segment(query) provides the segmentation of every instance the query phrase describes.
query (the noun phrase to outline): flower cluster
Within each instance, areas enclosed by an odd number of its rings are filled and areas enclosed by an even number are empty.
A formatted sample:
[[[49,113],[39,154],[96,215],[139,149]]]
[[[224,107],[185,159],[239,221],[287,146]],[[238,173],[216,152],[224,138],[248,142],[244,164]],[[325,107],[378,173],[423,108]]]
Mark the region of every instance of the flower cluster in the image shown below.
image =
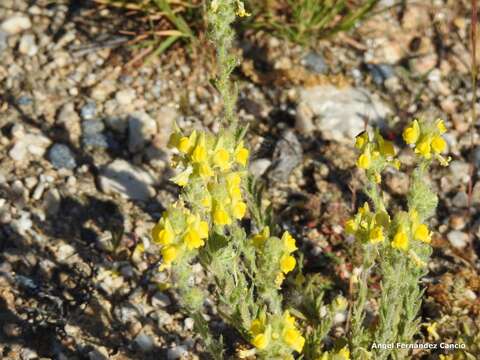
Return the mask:
[[[442,136],[447,130],[443,121],[444,120],[437,120],[434,126],[424,122],[420,122],[417,120],[413,120],[411,124],[403,130],[403,138],[406,143],[414,146],[415,152],[425,159],[431,159],[433,155],[443,166],[447,166],[451,158],[443,158],[440,154],[446,150],[446,142]]]
[[[192,195],[191,203],[199,204],[203,207],[202,211],[207,212],[214,225],[221,227],[231,224],[234,219],[242,219],[245,215],[247,207],[242,198],[241,186],[243,173],[241,170],[246,167],[249,155],[249,151],[245,148],[242,140],[238,141],[227,132],[217,136],[203,132],[194,131],[187,137],[177,131],[170,137],[169,147],[177,149],[178,153],[172,160],[173,166],[180,169],[180,173],[171,180],[179,186],[191,188],[190,195]]]
[[[381,180],[380,174],[387,165],[393,166],[398,169],[400,165],[398,160],[394,159],[395,153],[395,149],[392,142],[384,139],[377,130],[371,139],[367,131],[363,132],[356,137],[355,147],[361,151],[361,153],[357,160],[357,165],[358,167],[367,171],[367,175],[372,175],[378,184]]]
[[[250,327],[251,343],[259,352],[269,349],[276,349],[277,355],[285,359],[293,358],[291,356],[292,350],[301,353],[305,342],[305,339],[296,326],[296,322],[294,317],[290,315],[288,310],[281,315],[272,315],[267,318],[266,313],[261,313],[257,319],[253,320]]]
[[[390,217],[386,211],[378,211],[375,213],[371,212],[369,205],[366,201],[363,206],[358,211],[354,218],[347,221],[345,228],[347,234],[354,235],[356,239],[365,244],[370,243],[375,244],[384,242],[386,234],[388,234],[388,228],[390,224]]]
[[[267,256],[266,262],[270,262],[273,261],[279,265],[274,266],[275,279],[274,281],[277,288],[280,288],[285,278],[285,275],[292,271],[296,265],[296,258],[291,254],[297,250],[297,249],[295,240],[288,231],[284,232],[281,239],[274,237],[270,237],[270,231],[268,227],[265,227],[261,232],[255,235],[252,239],[253,244],[259,252]],[[268,245],[266,241],[272,241],[268,243]]]
[[[417,210],[411,210],[408,214],[407,220],[400,220],[395,233],[393,237],[392,244],[391,242],[392,247],[406,252],[409,248],[410,239],[414,239],[414,240],[429,244],[431,241],[431,234],[429,230],[427,225],[419,222]],[[398,218],[405,218],[401,213]]]
[[[343,347],[343,348],[336,352],[326,352],[321,355],[318,359],[319,360],[350,360],[350,351],[347,346]]]
[[[289,273],[295,268],[296,264],[296,260],[291,254],[297,250],[295,239],[290,235],[288,231],[283,234],[281,239],[282,247],[282,254],[280,260],[280,272],[278,272],[276,276],[275,283],[279,288],[283,282],[285,278],[285,274]]]
[[[161,247],[161,252],[163,259],[162,269],[168,267],[181,255],[187,253],[204,245],[204,240],[208,238],[209,228],[208,222],[201,219],[199,215],[193,214],[180,203],[176,203],[163,213],[162,217],[152,230],[152,237],[154,242]]]

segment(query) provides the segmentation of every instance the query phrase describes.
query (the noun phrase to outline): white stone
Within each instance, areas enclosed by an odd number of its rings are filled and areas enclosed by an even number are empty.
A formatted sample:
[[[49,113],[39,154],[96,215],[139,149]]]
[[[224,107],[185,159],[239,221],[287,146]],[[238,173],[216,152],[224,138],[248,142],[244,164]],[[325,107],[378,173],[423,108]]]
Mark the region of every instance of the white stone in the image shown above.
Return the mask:
[[[22,32],[22,31],[30,29],[32,25],[30,20],[29,17],[22,15],[15,15],[11,17],[4,20],[0,26],[1,29],[9,34],[16,34]]]
[[[126,90],[121,90],[116,93],[115,98],[119,105],[124,106],[131,105],[135,99],[136,97],[136,93],[134,89],[124,89]]]
[[[352,139],[365,129],[365,123],[367,119],[370,126],[376,124],[381,126],[386,117],[392,112],[377,96],[371,94],[368,90],[361,88],[344,87],[340,88],[329,85],[324,85],[303,89],[300,94],[300,103],[310,108],[316,118],[316,128],[321,131],[324,138],[328,140],[334,140],[339,142],[352,143]]]
[[[458,249],[462,249],[466,247],[468,243],[469,238],[467,233],[461,231],[455,230],[451,231],[447,234],[447,237],[452,246]]]
[[[149,173],[142,169],[137,167],[122,159],[117,159],[102,169],[99,179],[99,184],[102,191],[108,194],[119,194],[124,197],[134,200],[140,200],[145,201],[154,196],[155,192],[152,186],[154,179]]]
[[[128,141],[128,147],[131,152],[136,152],[142,150],[145,146],[153,137],[157,132],[157,122],[153,119],[145,112],[135,112],[130,115],[128,121],[129,132]]]
[[[35,36],[32,34],[24,34],[21,38],[19,46],[19,52],[23,54],[31,57],[36,55],[38,51],[38,47],[36,44]]]

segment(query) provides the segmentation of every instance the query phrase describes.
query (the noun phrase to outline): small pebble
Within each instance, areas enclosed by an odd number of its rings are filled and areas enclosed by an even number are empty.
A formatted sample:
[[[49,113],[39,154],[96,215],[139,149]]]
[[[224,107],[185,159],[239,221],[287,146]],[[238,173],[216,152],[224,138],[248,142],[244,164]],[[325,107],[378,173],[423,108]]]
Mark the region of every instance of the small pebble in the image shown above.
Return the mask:
[[[95,103],[90,101],[91,102],[87,102],[81,109],[80,113],[83,120],[92,120],[96,115],[96,105]]]
[[[175,360],[179,359],[183,356],[184,356],[187,351],[186,347],[184,346],[175,346],[172,348],[168,349],[167,355],[167,359],[170,360]]]
[[[146,353],[152,351],[154,347],[154,343],[152,338],[141,331],[135,338],[134,342],[139,348],[142,352]]]
[[[49,151],[48,156],[49,160],[55,169],[59,169],[63,168],[70,169],[74,169],[77,165],[74,157],[69,147],[63,144],[54,144]]]
[[[320,74],[324,74],[328,71],[328,67],[324,60],[323,56],[315,52],[310,52],[304,57],[303,61],[308,69],[316,73]]]
[[[461,249],[465,248],[467,246],[469,238],[468,239],[468,234],[464,232],[456,230],[452,230],[454,231],[450,231],[447,235],[447,237],[449,241],[454,248]]]

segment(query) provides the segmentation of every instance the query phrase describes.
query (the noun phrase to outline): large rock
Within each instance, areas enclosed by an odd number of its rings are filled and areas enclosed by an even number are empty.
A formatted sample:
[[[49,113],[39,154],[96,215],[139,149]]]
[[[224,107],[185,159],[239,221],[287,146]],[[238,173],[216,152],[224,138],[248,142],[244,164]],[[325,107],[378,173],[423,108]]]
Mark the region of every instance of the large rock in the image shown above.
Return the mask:
[[[298,116],[312,116],[316,127],[322,134],[325,139],[351,143],[354,137],[364,130],[366,120],[370,124],[374,124],[381,125],[386,117],[391,111],[378,97],[372,94],[367,89],[350,87],[340,88],[329,85],[323,85],[302,90],[300,96],[300,102],[299,107],[303,107],[308,106],[312,112],[302,111],[297,115],[297,121],[301,121],[308,124],[312,119],[298,119]]]
[[[155,195],[155,191],[152,186],[154,182],[153,177],[148,173],[142,169],[137,167],[122,159],[117,159],[102,169],[99,179],[99,184],[102,191],[108,194],[119,194],[124,197],[134,200],[146,201],[147,200]]]
[[[29,155],[33,158],[39,158],[43,156],[51,143],[50,139],[45,136],[41,134],[32,133],[28,133],[18,138],[16,138],[13,147],[9,150],[9,155],[14,161],[21,162],[29,159]]]
[[[29,29],[31,28],[32,24],[28,16],[22,15],[15,15],[6,19],[1,23],[0,28],[2,30],[9,34],[16,34]]]
[[[128,127],[129,131],[128,136],[128,143],[129,151],[133,152],[137,152],[143,149],[146,145],[153,137],[157,132],[157,122],[153,119],[145,112],[136,112],[131,114],[128,120]]]

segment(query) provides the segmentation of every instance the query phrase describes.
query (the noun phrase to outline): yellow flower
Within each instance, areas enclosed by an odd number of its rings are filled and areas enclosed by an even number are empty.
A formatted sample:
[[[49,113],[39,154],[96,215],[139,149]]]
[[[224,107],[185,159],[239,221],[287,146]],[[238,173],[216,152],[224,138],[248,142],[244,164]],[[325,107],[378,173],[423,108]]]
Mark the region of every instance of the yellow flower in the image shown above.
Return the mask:
[[[285,278],[284,274],[282,272],[278,272],[276,276],[274,281],[277,288],[280,288]]]
[[[349,219],[345,224],[345,230],[347,234],[352,235],[357,231],[358,227],[356,221],[353,219]]]
[[[437,136],[432,139],[431,147],[435,153],[439,153],[443,152],[446,148],[446,143],[444,139],[440,136]]]
[[[261,350],[265,349],[268,346],[269,340],[265,334],[259,334],[255,336],[252,341],[252,345]]]
[[[280,261],[280,268],[282,272],[286,274],[294,269],[296,264],[296,261],[294,257],[290,255],[283,255]]]
[[[207,222],[205,221],[200,221],[198,224],[198,233],[200,237],[201,238],[203,239],[208,238],[209,230],[209,226]]]
[[[235,161],[239,164],[245,167],[247,163],[249,155],[249,150],[244,147],[243,146],[243,142],[240,142],[235,151]]]
[[[210,194],[206,194],[206,195],[200,202],[202,206],[208,209],[210,209],[212,205],[212,201],[211,196]]]
[[[262,247],[266,240],[270,237],[270,234],[269,227],[267,226],[263,228],[261,232],[255,235],[252,239],[252,241],[255,247],[260,248]]]
[[[245,215],[247,207],[245,203],[242,201],[237,201],[233,206],[233,214],[236,219],[242,219]]]
[[[437,331],[437,327],[438,325],[435,321],[427,326],[427,330],[428,334],[434,338],[436,340],[438,340],[440,337]]]
[[[240,17],[247,17],[251,15],[250,13],[246,12],[243,2],[240,0],[238,0],[237,3],[237,10],[236,14]]]
[[[229,159],[230,161],[230,156],[229,152],[225,149],[221,148],[215,153],[213,161],[214,161],[214,164],[221,168],[223,170],[227,170],[230,168],[230,164]]]
[[[190,141],[188,137],[181,137],[178,142],[178,146],[177,147],[180,152],[184,153],[188,153],[191,147],[191,145]]]
[[[414,234],[414,238],[417,240],[427,243],[430,243],[431,241],[431,235],[426,224],[421,224],[420,225],[416,227]]]
[[[341,358],[337,360],[350,360],[350,352],[347,346],[346,346],[342,348],[337,354],[337,355]]]
[[[381,146],[380,151],[382,155],[387,156],[394,156],[395,154],[395,150],[392,142],[390,141],[384,141]]]
[[[364,207],[359,208],[358,212],[363,216],[368,213],[370,212],[370,210],[368,202],[365,202],[363,206]]]
[[[439,134],[444,134],[447,130],[446,126],[445,125],[443,120],[439,119],[440,120],[437,120],[436,126],[438,130],[441,133]]]
[[[358,167],[363,169],[367,169],[370,167],[371,161],[371,157],[369,152],[363,152],[359,157],[357,161],[357,165]]]
[[[233,172],[228,175],[226,179],[227,183],[227,186],[229,190],[239,187],[241,183],[241,177],[239,173],[237,172]]]
[[[173,231],[169,225],[165,224],[165,226],[159,225],[161,224],[156,224],[152,231],[152,237],[154,242],[161,245],[167,245],[171,243],[174,239],[175,235]]]
[[[288,329],[284,332],[283,339],[285,342],[287,344],[296,351],[300,353],[302,350],[305,342],[305,338],[302,336],[298,330],[290,328],[291,329]]]
[[[181,134],[177,132],[174,132],[170,135],[167,146],[169,148],[177,148],[179,144],[179,140],[182,138]]]
[[[204,241],[201,239],[200,235],[195,229],[191,228],[190,228],[185,235],[183,239],[186,244],[188,249],[190,250],[198,248],[204,245]]]
[[[297,250],[295,239],[292,237],[288,231],[287,231],[282,235],[282,239],[284,246],[285,249],[289,254]]]
[[[283,319],[286,327],[291,327],[292,329],[295,325],[295,318],[292,316],[291,316],[289,311],[287,310],[284,312]]]
[[[226,212],[222,206],[217,206],[214,212],[213,216],[214,222],[215,224],[220,226],[229,225],[231,224],[231,219],[227,212]]]
[[[414,120],[411,126],[408,127],[404,129],[403,134],[403,138],[407,144],[413,144],[417,142],[419,138],[420,134],[420,127],[417,120]]]
[[[402,230],[398,230],[394,237],[391,246],[397,249],[406,251],[408,248],[409,242],[407,234]]]
[[[256,320],[253,320],[250,327],[250,331],[253,335],[257,335],[263,332],[265,327],[263,322],[259,319],[254,319]]]
[[[334,301],[335,312],[336,311],[342,311],[346,310],[348,306],[348,302],[346,298],[342,296],[337,296]]]
[[[369,137],[367,132],[365,131],[360,134],[356,136],[355,143],[355,147],[359,149],[363,149],[363,148],[369,141]]]
[[[429,140],[428,139],[424,139],[416,145],[415,150],[415,152],[420,154],[427,159],[429,159],[431,156],[431,145]]]
[[[214,14],[215,13],[217,12],[219,7],[219,3],[218,0],[212,0],[211,5],[211,10]]]
[[[213,171],[209,165],[205,162],[201,163],[200,163],[198,167],[198,172],[201,177],[205,179],[206,178],[208,178],[214,175]]]
[[[197,145],[194,150],[192,154],[192,161],[200,163],[206,161],[207,157],[207,152],[206,148],[202,145]]]
[[[383,227],[377,226],[371,230],[369,238],[371,243],[379,243],[384,241],[384,236],[382,228]]]
[[[170,245],[163,248],[162,248],[161,252],[163,259],[164,264],[167,266],[169,266],[177,257],[177,250],[175,246]]]

